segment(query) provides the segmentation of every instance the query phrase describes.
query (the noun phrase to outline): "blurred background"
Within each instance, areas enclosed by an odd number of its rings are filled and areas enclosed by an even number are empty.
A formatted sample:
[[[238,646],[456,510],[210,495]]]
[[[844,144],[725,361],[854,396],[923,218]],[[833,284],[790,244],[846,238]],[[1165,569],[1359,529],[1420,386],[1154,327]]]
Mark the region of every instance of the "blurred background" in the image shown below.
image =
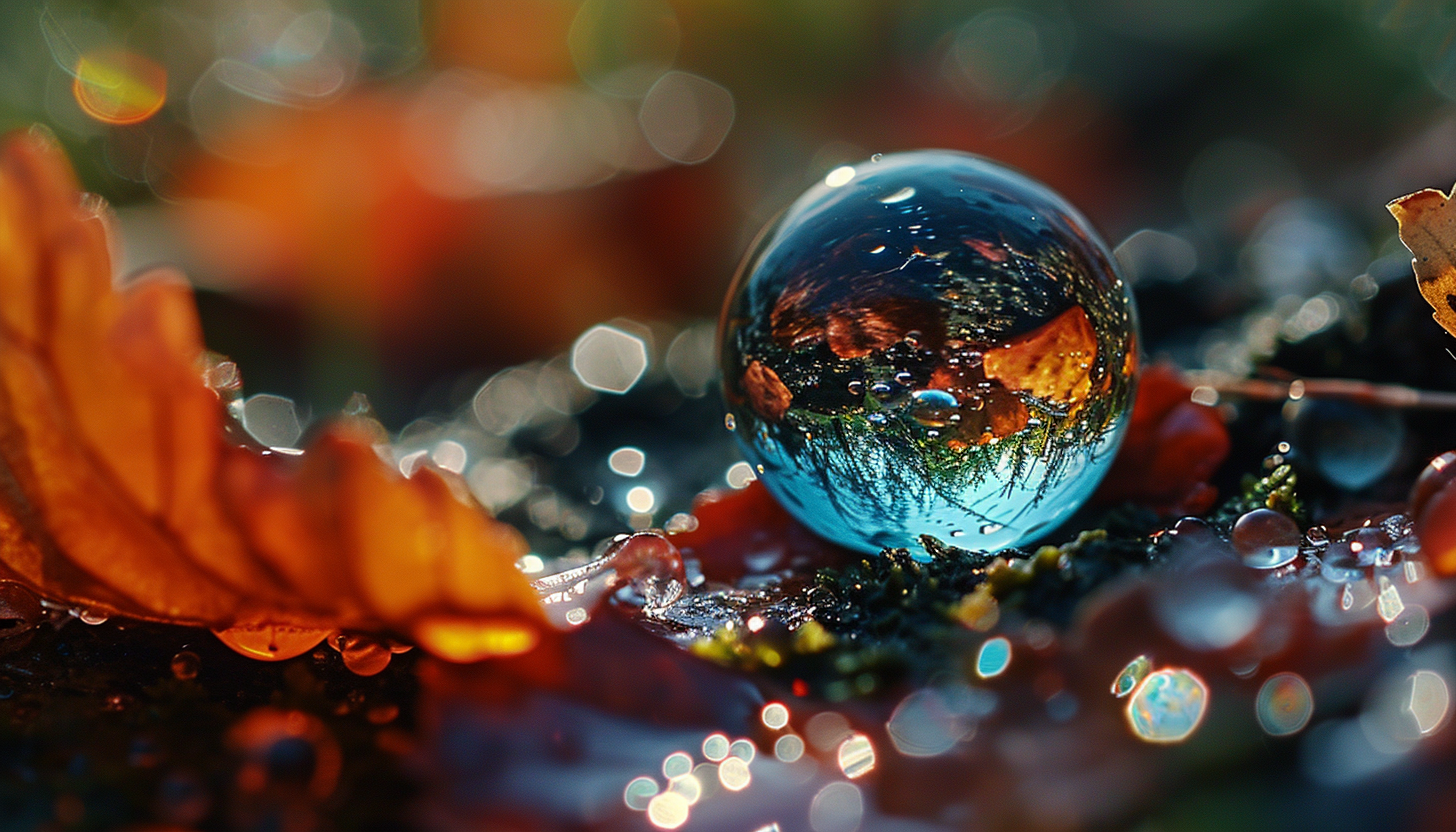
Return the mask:
[[[1412,190],[1456,180],[1456,7],[1432,0],[1091,0],[1073,3],[957,0],[135,0],[12,0],[0,5],[0,126],[49,125],[74,157],[85,187],[108,198],[118,213],[124,273],[162,262],[180,266],[198,287],[209,345],[240,363],[248,390],[291,397],[302,415],[335,411],[361,390],[390,429],[468,404],[492,371],[559,353],[595,324],[624,317],[639,323],[658,364],[669,343],[650,344],[652,327],[712,318],[750,235],[816,177],[872,154],[930,146],[976,151],[1023,169],[1063,192],[1105,232],[1139,291],[1148,351],[1188,366],[1244,374],[1277,350],[1338,326],[1361,327],[1361,304],[1410,272],[1384,202]],[[708,355],[712,337],[699,327],[695,355]]]

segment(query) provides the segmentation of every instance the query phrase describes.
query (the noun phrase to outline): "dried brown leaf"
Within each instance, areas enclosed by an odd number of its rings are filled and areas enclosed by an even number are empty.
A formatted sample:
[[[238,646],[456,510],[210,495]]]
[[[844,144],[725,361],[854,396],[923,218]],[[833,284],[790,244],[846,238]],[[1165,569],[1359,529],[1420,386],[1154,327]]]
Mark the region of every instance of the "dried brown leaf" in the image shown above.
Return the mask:
[[[377,433],[365,422],[344,420],[326,429],[301,458],[266,454],[226,441],[224,404],[204,381],[201,334],[190,288],[178,275],[159,271],[114,286],[103,210],[83,204],[67,161],[45,136],[12,136],[0,150],[0,577],[18,580],[52,600],[103,613],[231,630],[224,640],[247,653],[274,658],[308,649],[331,630],[344,628],[404,633],[444,658],[467,660],[531,649],[545,625],[535,592],[514,564],[526,547],[516,530],[492,520],[441,472],[427,467],[408,479],[381,462],[372,446]]]
[[[1432,306],[1434,319],[1452,335],[1456,335],[1456,207],[1452,207],[1450,195],[1436,189],[1424,189],[1389,202],[1387,207],[1398,223],[1400,239],[1414,255],[1412,262],[1421,295]]]

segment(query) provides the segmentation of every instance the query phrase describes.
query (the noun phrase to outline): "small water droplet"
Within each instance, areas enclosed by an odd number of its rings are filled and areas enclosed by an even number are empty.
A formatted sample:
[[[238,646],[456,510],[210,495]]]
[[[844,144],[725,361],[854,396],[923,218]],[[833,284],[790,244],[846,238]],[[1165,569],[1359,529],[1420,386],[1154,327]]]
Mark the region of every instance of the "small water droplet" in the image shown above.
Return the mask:
[[[1122,698],[1131,694],[1143,680],[1147,677],[1151,670],[1151,660],[1145,655],[1139,655],[1123,668],[1112,684],[1111,689],[1112,694],[1118,698]]]
[[[856,398],[860,398],[864,396],[866,388],[865,382],[858,380],[852,380],[847,383],[846,388],[848,393]]]
[[[106,614],[85,609],[76,610],[76,617],[82,622],[89,625],[99,625],[104,623],[110,618]]]
[[[376,675],[386,669],[394,655],[384,643],[369,636],[353,633],[340,633],[329,639],[329,645],[340,652],[345,666],[352,672],[360,676],[371,676]]]
[[[1298,557],[1302,534],[1294,521],[1282,513],[1265,508],[1260,508],[1249,512],[1240,517],[1234,525],[1231,536],[1231,542],[1247,566],[1262,570],[1279,568],[1292,562]]]
[[[736,430],[736,421],[735,416],[731,413],[729,413],[724,415],[724,424],[726,429],[731,432]]]
[[[1006,525],[997,523],[988,523],[982,525],[979,530],[982,535],[988,535],[996,533],[1004,529]]]
[[[874,153],[870,158],[871,163],[877,163],[881,161],[883,154],[879,153]]]
[[[1351,584],[1346,584],[1340,596],[1340,608],[1346,612],[1353,608],[1355,599],[1353,590]]]
[[[200,659],[196,653],[184,650],[173,656],[170,663],[170,669],[175,678],[179,680],[191,680],[197,676],[200,668]]]
[[[292,658],[310,651],[330,635],[330,631],[264,624],[266,625],[239,625],[223,630],[214,630],[213,634],[221,641],[236,652],[247,657],[267,661],[280,661]]]

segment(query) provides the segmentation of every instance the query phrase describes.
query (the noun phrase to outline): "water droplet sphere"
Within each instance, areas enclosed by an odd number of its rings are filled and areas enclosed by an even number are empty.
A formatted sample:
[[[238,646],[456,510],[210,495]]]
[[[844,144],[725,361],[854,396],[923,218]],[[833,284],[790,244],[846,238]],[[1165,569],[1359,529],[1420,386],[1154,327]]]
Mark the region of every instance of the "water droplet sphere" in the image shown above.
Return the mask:
[[[1041,184],[988,160],[947,150],[894,154],[836,171],[803,195],[760,235],[729,292],[719,330],[725,394],[739,443],[778,500],[817,534],[866,553],[889,547],[919,548],[921,534],[944,539],[963,529],[956,546],[993,550],[1033,539],[1065,519],[1087,499],[1110,464],[1128,417],[1134,383],[1136,324],[1130,295],[1106,246],[1068,202]]]

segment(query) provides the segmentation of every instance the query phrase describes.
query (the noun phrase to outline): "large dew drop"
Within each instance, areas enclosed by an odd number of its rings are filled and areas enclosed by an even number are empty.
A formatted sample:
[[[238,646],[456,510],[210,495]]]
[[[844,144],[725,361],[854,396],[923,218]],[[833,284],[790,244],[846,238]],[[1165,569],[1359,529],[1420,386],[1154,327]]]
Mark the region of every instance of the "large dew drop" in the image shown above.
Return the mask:
[[[835,171],[797,200],[764,234],[747,259],[725,304],[720,333],[725,395],[739,442],[770,488],[789,510],[822,536],[860,551],[916,546],[924,533],[943,539],[970,529],[956,544],[971,549],[996,549],[1032,539],[1064,520],[1088,497],[1109,465],[1128,416],[1135,369],[1135,324],[1131,299],[1104,244],[1066,201],[1039,183],[984,159],[943,150],[890,155]]]

